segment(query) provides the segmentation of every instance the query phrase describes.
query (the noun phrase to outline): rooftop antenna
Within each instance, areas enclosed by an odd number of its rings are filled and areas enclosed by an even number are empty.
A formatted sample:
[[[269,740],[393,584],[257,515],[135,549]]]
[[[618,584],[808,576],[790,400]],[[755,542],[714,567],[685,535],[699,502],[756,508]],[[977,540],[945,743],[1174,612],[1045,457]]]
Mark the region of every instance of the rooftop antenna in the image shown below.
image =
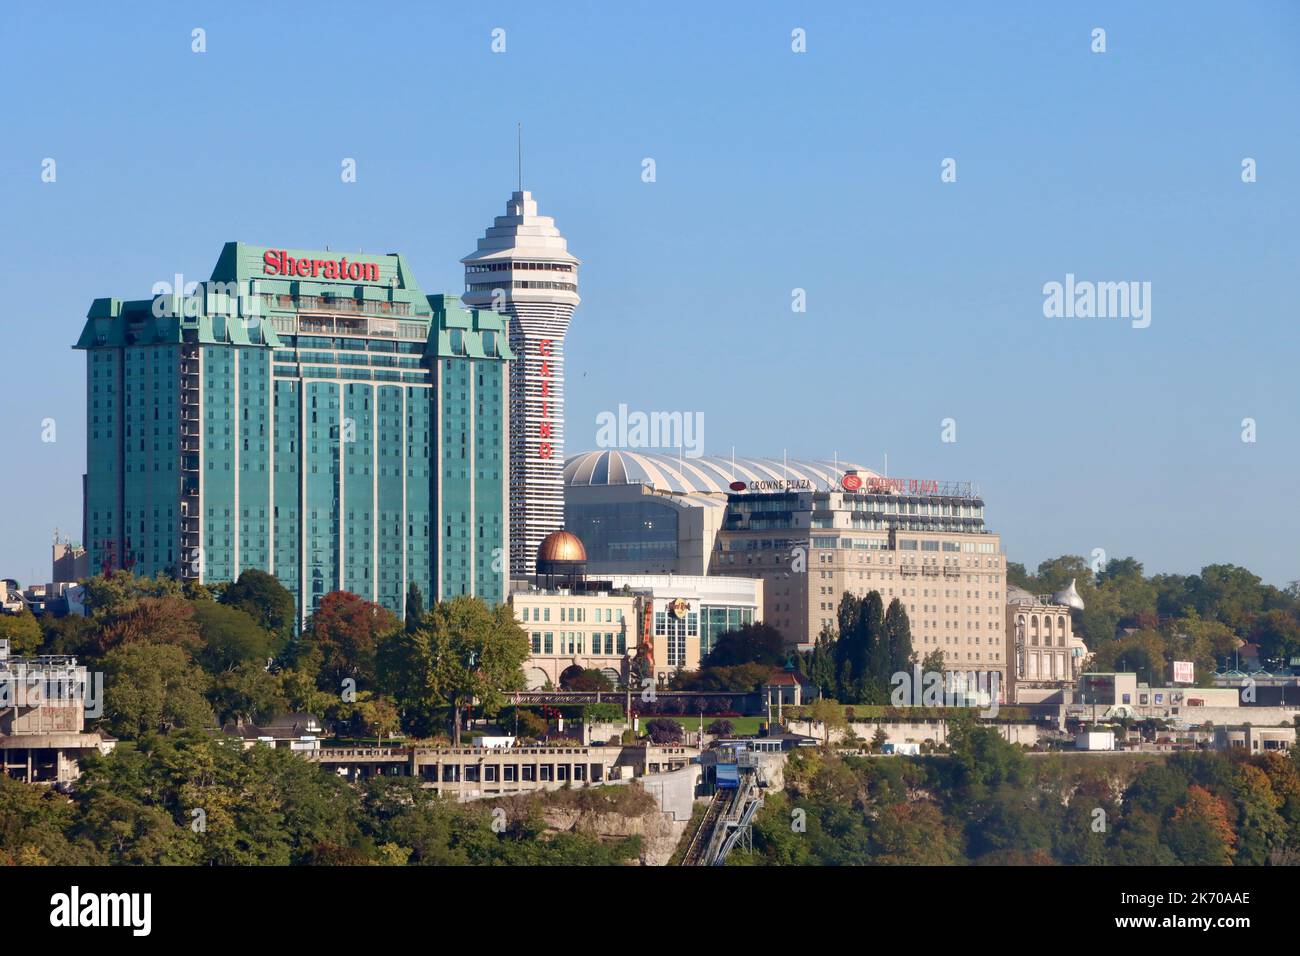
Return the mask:
[[[517,123],[517,151],[519,190],[522,194],[522,123]]]

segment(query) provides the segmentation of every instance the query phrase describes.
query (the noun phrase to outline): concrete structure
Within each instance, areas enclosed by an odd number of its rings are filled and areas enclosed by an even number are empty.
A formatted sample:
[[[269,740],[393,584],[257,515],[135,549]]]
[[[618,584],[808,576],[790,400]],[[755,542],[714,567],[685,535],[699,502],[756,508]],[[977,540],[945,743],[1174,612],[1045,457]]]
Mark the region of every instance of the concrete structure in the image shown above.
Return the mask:
[[[56,529],[52,549],[52,571],[50,580],[52,584],[75,584],[89,576],[89,558],[87,550],[79,543],[65,537],[61,539]]]
[[[294,594],[303,620],[326,593],[344,588],[402,614],[408,584],[418,584],[427,601],[472,593],[492,602],[504,601],[506,579],[499,564],[507,541],[508,363],[512,356],[502,315],[462,308],[457,297],[421,293],[405,257],[275,249],[226,243],[210,279],[187,291],[160,282],[151,299],[95,299],[76,347],[87,354],[87,455],[85,533],[92,571],[125,567],[145,575],[165,572],[200,582],[232,581],[247,567],[269,571]]]
[[[908,721],[866,720],[849,722],[847,730],[832,729],[828,737],[832,744],[841,742],[851,733],[865,742],[871,742],[879,728],[885,730],[887,741],[896,745],[909,743],[938,745],[946,743],[949,729],[948,721],[943,718],[928,718]],[[1039,741],[1043,729],[1033,723],[1011,723],[991,722],[985,725],[995,730],[1008,742],[1033,748]],[[820,744],[824,739],[824,729],[821,723],[805,719],[786,720],[789,730],[814,738]]]
[[[1062,691],[1074,685],[1082,671],[1088,652],[1085,643],[1074,634],[1070,605],[1057,602],[1052,595],[1036,596],[1017,586],[1007,585],[1006,622],[1008,674],[1007,700],[1014,703],[1062,702]]]
[[[1077,750],[1098,751],[1115,751],[1115,733],[1108,731],[1084,731],[1076,736],[1075,745]]]
[[[568,252],[567,244],[551,217],[539,216],[535,199],[520,185],[507,204],[506,215],[497,217],[477,244],[476,251],[465,257],[465,303],[470,307],[499,313],[508,323],[510,349],[517,358],[511,367],[510,382],[509,429],[510,573],[517,576],[532,576],[537,548],[546,535],[564,526],[563,454],[564,450],[565,334],[578,303],[578,259]]]
[[[650,745],[620,746],[529,746],[509,748],[463,747],[322,748],[303,756],[353,781],[381,775],[417,777],[425,787],[461,801],[536,791],[617,783],[683,770],[699,755],[692,747]]]
[[[984,683],[993,672],[1006,687],[1009,655],[1006,633],[1005,560],[998,536],[985,528],[983,500],[970,483],[882,477],[861,466],[845,462],[706,457],[691,459],[627,451],[601,451],[575,456],[566,465],[566,522],[587,543],[590,573],[677,572],[762,578],[765,622],[781,631],[790,644],[807,649],[822,630],[834,631],[839,600],[846,591],[860,596],[877,590],[887,605],[896,596],[909,612],[914,649],[921,657],[942,650],[946,672],[967,675],[967,683]]]
[[[1083,673],[1063,708],[1067,718],[1088,722],[1099,722],[1120,718],[1168,720],[1180,727],[1198,727],[1206,724],[1235,725],[1248,721],[1257,726],[1291,725],[1300,713],[1300,706],[1265,706],[1243,703],[1240,688],[1229,687],[1151,686],[1139,682],[1135,673]]]
[[[8,656],[7,644],[0,648],[0,772],[28,783],[39,783],[67,787],[81,774],[78,759],[92,752],[109,753],[117,742],[101,733],[85,733],[84,728],[88,701],[93,711],[102,706],[102,680],[93,685],[86,668],[70,657],[15,658]]]
[[[1271,752],[1289,752],[1295,745],[1297,732],[1295,727],[1261,727],[1248,724],[1234,727],[1230,726],[1216,727],[1214,742],[1218,749],[1229,749],[1242,748],[1252,755]]]

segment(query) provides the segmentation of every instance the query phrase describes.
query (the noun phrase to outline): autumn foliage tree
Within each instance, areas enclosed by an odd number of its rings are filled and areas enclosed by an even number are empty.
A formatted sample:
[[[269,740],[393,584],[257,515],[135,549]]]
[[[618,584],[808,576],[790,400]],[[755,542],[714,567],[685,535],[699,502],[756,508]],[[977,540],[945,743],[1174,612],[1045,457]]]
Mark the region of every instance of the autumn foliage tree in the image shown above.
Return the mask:
[[[318,649],[321,655],[320,685],[323,690],[337,693],[345,680],[352,679],[359,685],[372,682],[375,676],[376,654],[380,643],[400,629],[401,623],[395,615],[383,607],[350,592],[340,591],[325,595],[309,620],[303,635],[304,642]]]

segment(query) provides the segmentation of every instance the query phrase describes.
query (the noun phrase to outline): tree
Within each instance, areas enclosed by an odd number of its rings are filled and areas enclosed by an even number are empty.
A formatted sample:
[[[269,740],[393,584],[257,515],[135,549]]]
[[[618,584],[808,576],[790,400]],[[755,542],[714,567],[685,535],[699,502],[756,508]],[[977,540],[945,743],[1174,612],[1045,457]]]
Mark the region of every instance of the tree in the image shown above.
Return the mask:
[[[726,667],[716,667],[693,672],[685,672],[673,676],[670,683],[673,690],[711,692],[722,691],[738,693],[751,693],[757,691],[761,685],[771,678],[772,670],[769,666],[752,663]]]
[[[875,863],[881,865],[949,865],[957,862],[961,859],[960,834],[946,821],[940,809],[930,802],[898,802],[885,807],[880,810],[871,833]]]
[[[1285,801],[1274,792],[1269,775],[1257,766],[1243,764],[1237,767],[1233,782],[1233,802],[1237,808],[1236,831],[1238,838],[1233,862],[1238,865],[1265,865],[1273,852],[1285,845],[1288,825],[1279,812]]]
[[[1229,564],[1204,566],[1199,575],[1189,577],[1186,582],[1188,594],[1200,616],[1219,620],[1235,630],[1242,631],[1249,625],[1250,615],[1263,609],[1263,597],[1260,578],[1244,568]]]
[[[19,613],[13,614],[0,612],[0,639],[8,639],[12,656],[30,656],[39,649],[43,641],[43,633],[39,622],[29,610],[23,608]]]
[[[870,749],[872,753],[882,753],[885,744],[888,743],[888,734],[883,727],[878,726],[874,734],[870,743]]]
[[[533,711],[519,709],[516,713],[517,726],[516,731],[519,737],[537,739],[542,737],[547,733],[548,725],[546,720]]]
[[[319,647],[322,654],[321,679],[323,688],[336,693],[345,679],[352,679],[359,685],[371,682],[375,676],[376,653],[380,643],[400,629],[400,621],[385,608],[349,592],[339,591],[325,595],[316,611],[311,615],[304,633],[305,643]]]
[[[1300,656],[1300,615],[1290,611],[1275,609],[1254,616],[1250,630],[1250,640],[1258,645],[1261,657],[1272,666],[1286,667],[1291,657]]]
[[[913,660],[913,651],[909,620],[906,610],[898,598],[894,598],[891,602],[884,618],[885,657],[887,662],[887,673],[883,675],[885,681],[889,682],[894,673],[906,672],[911,669]]]
[[[599,691],[603,692],[613,690],[614,686],[607,676],[601,670],[592,668],[582,668],[574,666],[566,669],[560,676],[560,686],[561,690],[584,691]]]
[[[71,805],[63,795],[52,789],[30,786],[0,773],[0,865],[86,865],[98,862],[81,847],[74,846],[65,835],[75,822],[75,814]]]
[[[202,644],[195,616],[195,604],[179,596],[145,597],[114,605],[112,610],[95,618],[99,629],[93,643],[100,654],[116,647],[137,642],[156,644],[174,644],[191,651],[197,651]]]
[[[292,595],[275,576],[259,569],[248,569],[241,572],[239,578],[221,593],[220,604],[241,610],[247,614],[262,628],[278,640],[285,641],[293,637],[297,620],[295,603]]]
[[[254,660],[247,660],[215,676],[208,697],[223,726],[229,722],[249,721],[260,724],[290,710],[290,704],[284,692],[284,685],[279,675],[268,672],[262,664]]]
[[[485,713],[494,713],[504,701],[504,692],[524,689],[526,683],[521,666],[531,653],[528,638],[515,619],[512,610],[504,604],[490,610],[481,599],[464,596],[435,604],[426,617],[424,628],[429,631],[429,645],[433,663],[433,684],[442,698],[451,706],[453,719],[453,741],[459,747],[462,709],[476,700]]]
[[[424,614],[422,593],[417,583],[413,581],[409,584],[405,602],[405,627],[409,632],[418,628],[423,619]]]
[[[646,729],[652,741],[657,744],[671,744],[679,742],[684,738],[684,728],[678,721],[667,718],[657,718],[649,721],[646,725]]]
[[[430,736],[439,725],[441,712],[445,702],[440,692],[435,663],[435,653],[430,630],[423,626],[413,630],[403,629],[381,644],[377,656],[378,687],[392,700],[400,715],[403,729],[417,736]]]
[[[105,675],[104,707],[109,729],[119,737],[136,738],[150,732],[165,732],[175,728],[202,728],[212,726],[215,721],[213,712],[204,696],[209,684],[207,676],[193,664],[185,650],[175,645],[134,643],[111,650],[103,659]]]
[[[716,719],[709,724],[706,728],[706,732],[712,736],[723,737],[730,737],[734,732],[734,726],[730,720],[722,719]]]
[[[823,730],[823,746],[829,749],[830,743],[829,737],[832,730],[842,730],[848,725],[843,708],[835,699],[822,697],[806,706],[805,711],[809,720],[813,723],[821,723]]]
[[[91,618],[76,614],[69,614],[59,618],[46,613],[40,620],[43,633],[43,642],[42,653],[53,655],[85,656],[95,653],[97,632],[96,624]]]
[[[89,613],[97,619],[107,618],[142,598],[185,597],[184,589],[179,581],[160,573],[153,578],[136,577],[132,572],[119,569],[106,576],[101,574],[90,577],[84,583],[86,590],[85,603]]]
[[[285,865],[318,862],[347,855],[349,849],[366,849],[356,822],[358,799],[350,784],[286,750],[263,747],[244,748],[240,741],[189,731],[143,738],[136,748],[118,748],[108,757],[91,756],[74,794],[77,817],[75,837],[95,847],[112,863],[216,865]],[[202,809],[204,825],[201,835],[192,827],[195,809]]]
[[[952,755],[951,768],[957,789],[975,799],[1005,784],[1018,785],[1025,777],[1025,758],[1021,751],[1003,738],[996,728],[979,724],[968,712],[962,711],[950,719],[947,740]]]
[[[1085,558],[1077,555],[1063,555],[1040,563],[1037,570],[1037,582],[1041,593],[1052,593],[1065,588],[1074,580],[1078,591],[1087,604],[1087,593],[1094,589],[1094,574],[1091,567]]]
[[[1226,801],[1194,783],[1188,788],[1185,802],[1176,809],[1165,830],[1167,844],[1185,865],[1231,865],[1236,837],[1230,822],[1230,811]]]
[[[822,696],[831,696],[835,694],[836,670],[834,645],[835,635],[828,626],[824,626],[816,639],[813,650],[808,653],[807,674]]]
[[[783,666],[787,660],[785,640],[778,630],[764,623],[752,623],[719,635],[713,648],[701,663],[701,667],[730,666],[753,663],[769,666]]]
[[[393,736],[400,727],[398,711],[392,702],[382,697],[371,697],[359,703],[359,711],[363,729],[367,736],[372,735],[376,736],[378,745],[382,747],[382,739],[384,735]]]
[[[241,606],[230,606],[209,602],[196,602],[192,608],[203,646],[196,656],[198,663],[210,673],[215,674],[233,670],[241,664],[255,661],[263,670],[270,656],[272,636]]]

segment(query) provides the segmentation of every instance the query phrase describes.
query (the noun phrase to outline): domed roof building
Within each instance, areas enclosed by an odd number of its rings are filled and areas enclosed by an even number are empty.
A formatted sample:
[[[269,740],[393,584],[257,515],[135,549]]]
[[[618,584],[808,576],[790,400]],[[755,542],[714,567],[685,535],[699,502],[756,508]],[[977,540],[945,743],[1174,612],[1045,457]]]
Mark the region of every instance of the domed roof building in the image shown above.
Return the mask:
[[[547,587],[574,587],[586,579],[587,552],[582,542],[576,535],[564,530],[558,530],[547,535],[538,546],[535,563],[538,583]]]

